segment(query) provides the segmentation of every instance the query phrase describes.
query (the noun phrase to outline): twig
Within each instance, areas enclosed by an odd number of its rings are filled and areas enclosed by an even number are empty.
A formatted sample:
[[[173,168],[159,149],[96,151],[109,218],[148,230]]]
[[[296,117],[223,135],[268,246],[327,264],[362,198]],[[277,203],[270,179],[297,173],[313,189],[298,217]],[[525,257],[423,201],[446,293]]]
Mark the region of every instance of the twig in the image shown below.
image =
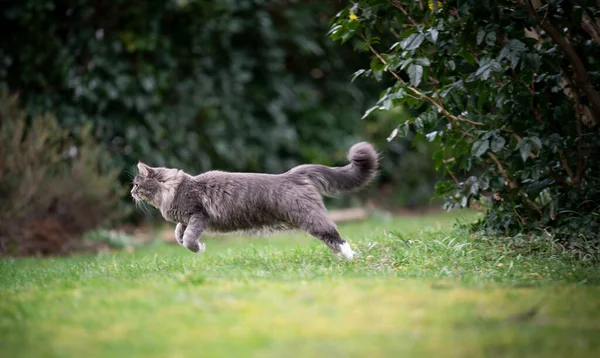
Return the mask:
[[[523,226],[526,226],[526,220],[520,215],[516,209],[516,208],[513,207],[513,210],[516,215]]]
[[[594,42],[598,45],[600,45],[600,31],[598,28],[592,21],[588,14],[583,14],[582,19],[582,27],[592,38]]]
[[[541,22],[541,24],[544,24],[546,22],[549,12],[550,7],[550,3],[549,1],[546,5],[546,11],[543,18]]]
[[[583,145],[583,116],[585,111],[584,107],[580,102],[580,95],[578,89],[575,87],[573,87],[573,92],[575,99],[575,110],[577,119],[576,126],[577,131],[578,135],[577,143],[578,149],[578,158],[575,177],[573,181],[573,186],[579,187],[587,164],[587,156],[583,154],[582,143]]]
[[[543,119],[541,115],[535,106],[535,97],[536,99],[535,92],[535,75],[532,79],[532,81],[531,86],[529,86],[523,82],[522,82],[529,91],[531,95],[531,104],[529,110],[533,113],[536,120],[541,123],[543,122]]]
[[[444,116],[454,121],[468,123],[474,126],[484,127],[487,126],[483,123],[472,121],[465,118],[455,116],[448,112],[441,103],[439,103],[434,99],[428,96],[421,92],[417,89],[411,86],[407,86],[407,89],[416,95],[421,99],[435,106],[442,112]],[[377,52],[367,40],[363,33],[359,33],[359,35],[367,45],[372,53],[385,65],[389,63]],[[398,74],[393,71],[388,67],[387,70],[397,80],[402,83],[406,83]]]
[[[544,215],[536,204],[528,198],[528,196],[519,189],[517,184],[511,178],[506,171],[496,156],[492,152],[488,152],[489,157],[494,161],[498,169],[498,170],[505,179],[511,189],[516,189],[518,193],[531,207],[537,211],[540,217]]]
[[[360,35],[360,36],[367,45],[372,53],[385,65],[387,65],[387,61],[375,50],[366,38],[362,32],[358,34]],[[389,68],[386,70],[391,73],[398,81],[403,82],[404,82],[399,76],[398,74],[397,74]]]
[[[454,159],[456,158],[451,158],[447,160],[442,160],[442,161],[446,169],[457,186],[461,185],[460,184],[460,183],[455,175],[451,170],[447,164],[448,163],[456,160]]]
[[[435,106],[448,118],[455,121],[461,122],[468,123],[474,126],[482,127],[487,126],[482,123],[469,120],[465,118],[455,116],[451,114],[445,109],[443,105],[439,103],[430,97],[425,95],[412,87],[408,86],[409,90],[413,91],[422,96],[423,100],[427,101]]]
[[[543,123],[543,119],[541,115],[537,109],[535,108],[533,104],[530,107],[530,111],[533,113],[536,120],[541,123],[542,121]]]
[[[558,150],[559,155],[561,163],[567,174],[571,182],[571,183],[575,183],[575,178],[574,174],[569,165],[566,157],[563,151],[564,150]]]
[[[504,177],[508,184],[511,189],[517,189],[518,187],[516,184],[510,177],[498,159],[493,153],[489,152],[488,153],[489,157],[494,161],[501,175]]]
[[[402,5],[402,4],[395,0],[389,0],[389,3],[393,6],[399,9],[409,20],[414,26],[417,26],[418,25],[416,21],[410,16],[406,10]]]
[[[469,49],[468,50],[469,54],[471,54],[471,55],[474,59],[477,64],[479,64],[479,60],[475,54]]]

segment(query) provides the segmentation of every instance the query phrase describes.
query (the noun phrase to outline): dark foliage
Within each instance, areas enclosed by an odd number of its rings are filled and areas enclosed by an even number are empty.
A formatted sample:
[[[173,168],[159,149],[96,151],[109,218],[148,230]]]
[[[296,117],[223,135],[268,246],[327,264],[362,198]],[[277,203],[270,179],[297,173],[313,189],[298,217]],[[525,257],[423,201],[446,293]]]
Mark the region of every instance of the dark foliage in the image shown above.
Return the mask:
[[[118,165],[129,168],[141,158],[152,165],[178,167],[194,172],[217,168],[231,170],[281,172],[301,162],[344,162],[346,149],[357,140],[360,113],[365,109],[365,93],[373,93],[348,84],[346,68],[355,56],[351,49],[339,49],[325,34],[329,19],[339,5],[334,1],[149,1],[142,2],[85,0],[73,1],[43,0],[25,0],[6,5],[2,15],[3,27],[12,29],[0,34],[0,85],[12,93],[18,92],[29,114],[54,112],[61,125],[76,133],[83,124],[93,122],[94,133],[111,151]]]
[[[427,110],[393,130],[389,140],[416,132],[414,140],[438,143],[440,148],[433,153],[434,165],[450,179],[437,184],[437,194],[447,199],[447,207],[468,207],[476,200],[487,202],[487,216],[477,226],[491,234],[513,235],[519,232],[549,234],[570,247],[580,248],[600,241],[600,141],[598,133],[600,120],[600,37],[599,4],[595,1],[565,1],[493,0],[429,1],[429,7],[422,1],[389,1],[367,0],[352,3],[334,18],[330,32],[332,38],[343,43],[350,40],[359,48],[373,54],[369,68],[357,71],[356,75],[393,81],[382,93],[376,106],[366,112],[385,111],[401,106]]]

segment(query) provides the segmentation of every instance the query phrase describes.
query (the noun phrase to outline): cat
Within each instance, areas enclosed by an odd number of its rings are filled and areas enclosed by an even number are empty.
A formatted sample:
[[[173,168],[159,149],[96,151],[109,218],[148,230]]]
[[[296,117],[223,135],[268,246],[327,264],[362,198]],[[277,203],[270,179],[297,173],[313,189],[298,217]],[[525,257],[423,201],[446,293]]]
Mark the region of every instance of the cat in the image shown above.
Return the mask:
[[[141,162],[137,164],[138,173],[134,179],[131,194],[136,202],[143,201],[158,209],[167,221],[176,224],[175,237],[178,243],[195,253],[205,252],[205,245],[199,239],[204,231],[222,232],[243,231],[262,229],[281,230],[300,229],[321,240],[336,254],[352,259],[355,255],[348,242],[340,236],[334,223],[328,216],[321,194],[331,196],[359,189],[371,182],[377,174],[379,162],[377,153],[373,146],[365,141],[352,146],[348,153],[349,164],[342,167],[331,167],[314,164],[299,165],[282,174],[238,173],[219,171],[209,171],[196,176],[189,175],[182,170],[149,166]]]

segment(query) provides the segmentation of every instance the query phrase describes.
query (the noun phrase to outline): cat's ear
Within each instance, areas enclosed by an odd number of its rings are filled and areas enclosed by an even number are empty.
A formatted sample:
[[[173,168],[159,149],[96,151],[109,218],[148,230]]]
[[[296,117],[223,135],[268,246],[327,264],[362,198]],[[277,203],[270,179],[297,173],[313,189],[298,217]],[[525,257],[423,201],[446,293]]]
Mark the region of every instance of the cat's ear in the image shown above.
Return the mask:
[[[153,169],[150,167],[141,162],[140,161],[137,165],[138,171],[140,176],[145,177],[150,177],[152,173]]]

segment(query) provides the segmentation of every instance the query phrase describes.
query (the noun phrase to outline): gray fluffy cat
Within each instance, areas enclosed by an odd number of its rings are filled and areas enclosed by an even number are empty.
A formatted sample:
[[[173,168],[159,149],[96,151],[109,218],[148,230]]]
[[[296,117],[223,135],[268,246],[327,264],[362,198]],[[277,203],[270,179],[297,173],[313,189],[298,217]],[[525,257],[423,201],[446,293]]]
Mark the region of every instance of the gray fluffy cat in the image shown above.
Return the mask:
[[[204,231],[227,232],[242,230],[271,229],[300,229],[319,239],[336,253],[352,260],[354,253],[348,243],[340,236],[333,221],[329,218],[320,193],[327,195],[333,195],[358,189],[369,183],[377,175],[378,155],[371,144],[362,142],[352,146],[348,154],[349,164],[343,167],[329,167],[321,165],[300,165],[283,174],[235,173],[211,171],[195,176],[176,169],[150,167],[140,162],[137,167],[139,171],[133,182],[132,197],[137,201],[142,200],[159,209],[166,220],[176,224],[175,235],[177,241],[193,252],[198,253],[205,251],[205,244],[198,240]]]

